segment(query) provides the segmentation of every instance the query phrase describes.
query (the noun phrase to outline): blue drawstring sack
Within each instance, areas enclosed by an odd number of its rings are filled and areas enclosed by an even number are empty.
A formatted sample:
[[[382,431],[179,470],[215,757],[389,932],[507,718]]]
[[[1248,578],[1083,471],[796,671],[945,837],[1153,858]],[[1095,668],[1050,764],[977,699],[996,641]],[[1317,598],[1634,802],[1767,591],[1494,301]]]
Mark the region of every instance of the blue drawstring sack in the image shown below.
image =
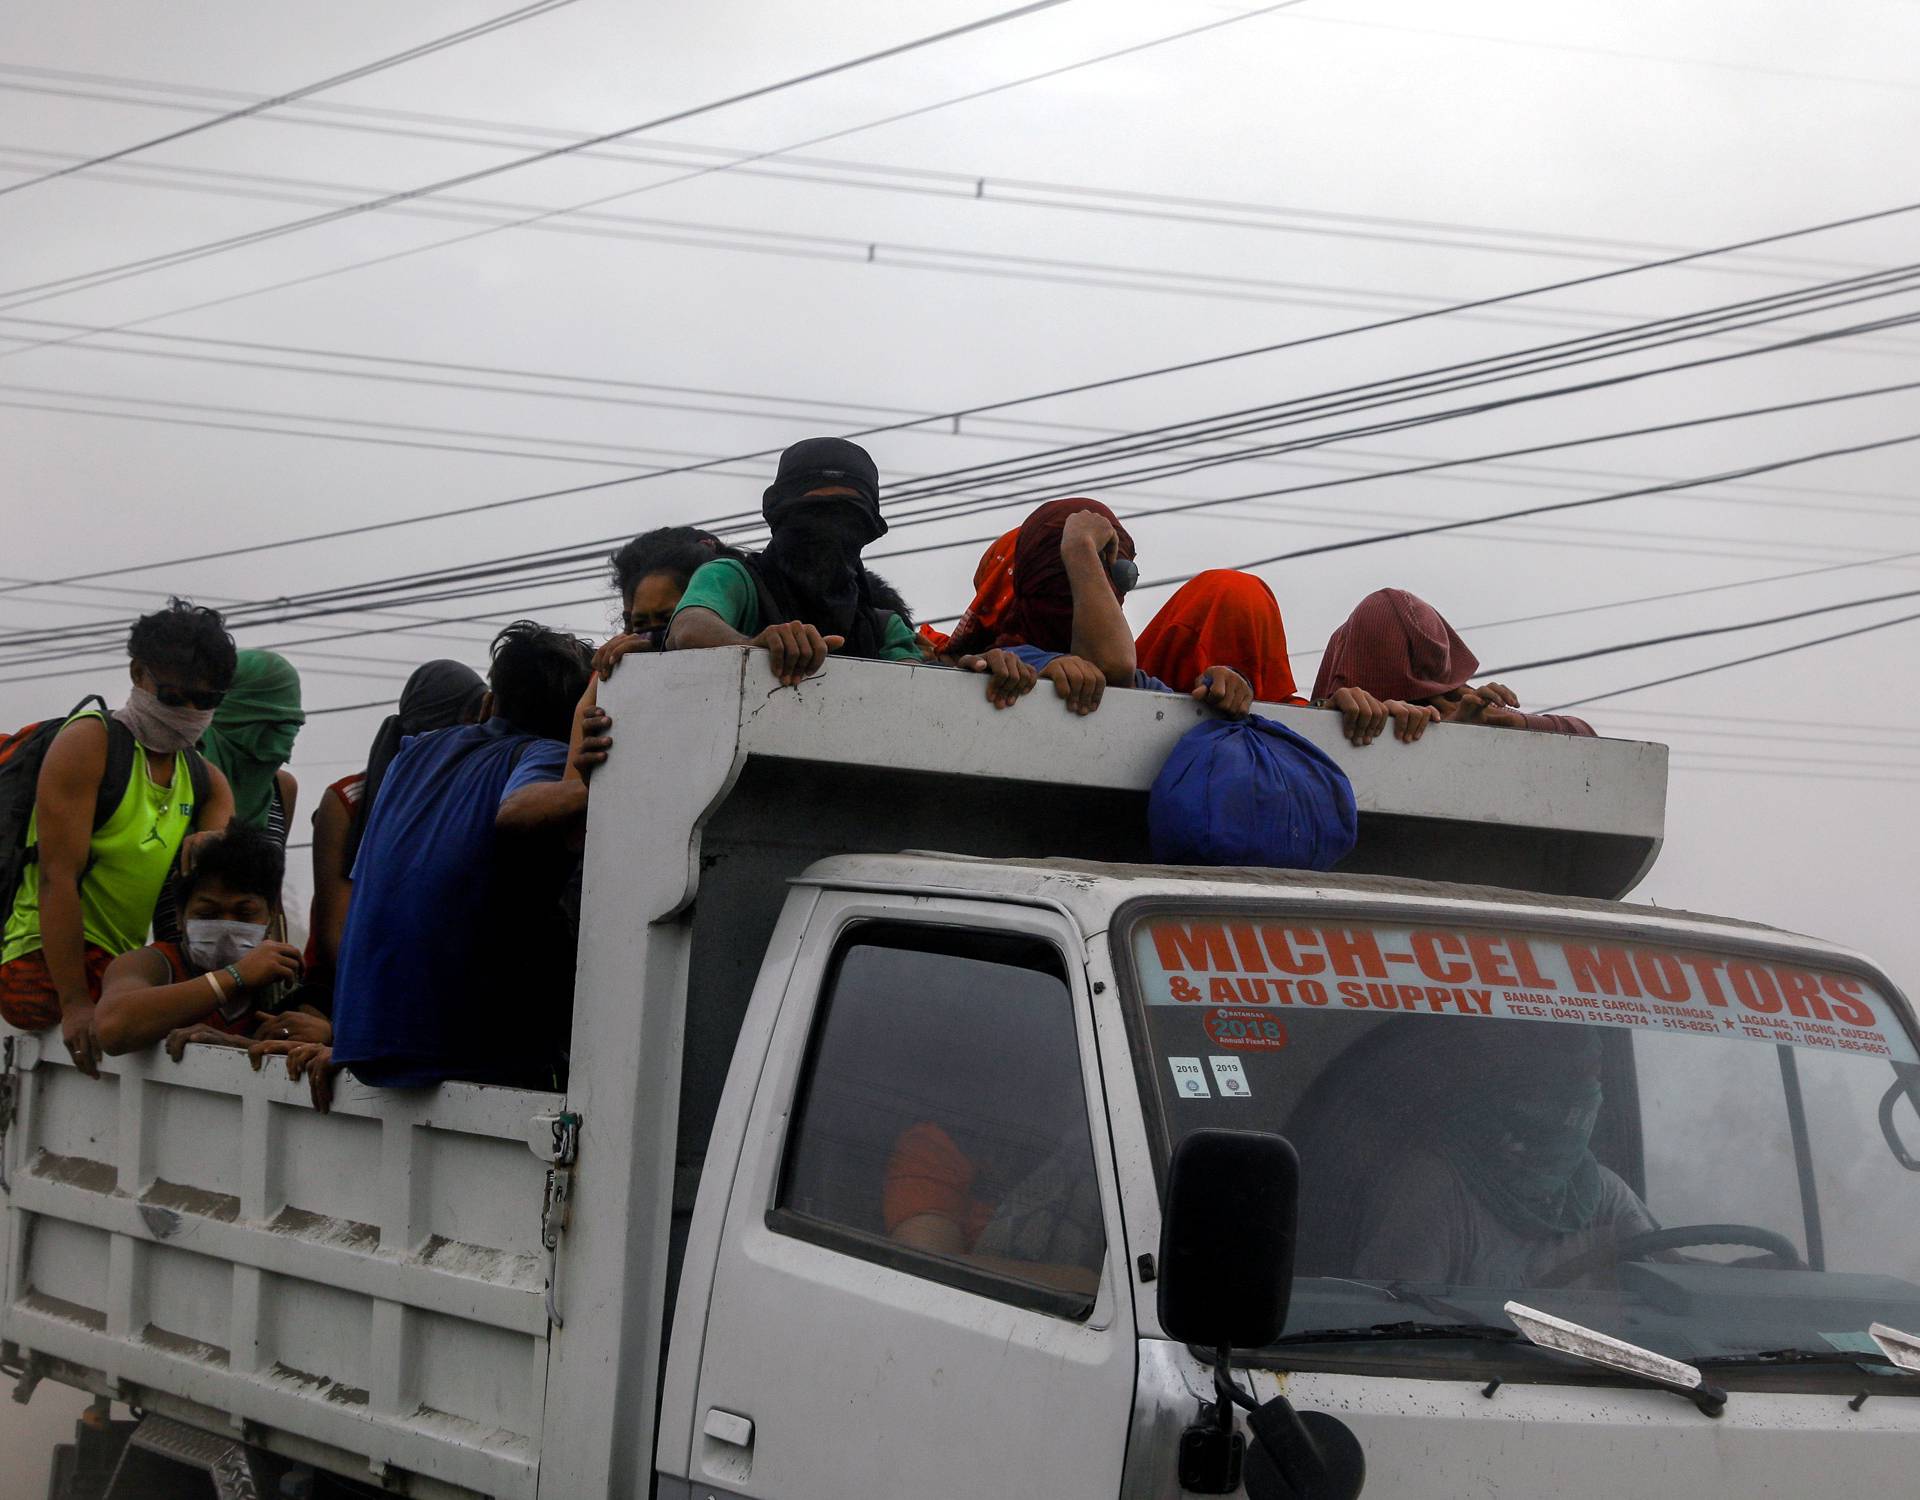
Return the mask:
[[[1256,716],[1237,721],[1209,719],[1182,736],[1149,791],[1149,842],[1155,862],[1194,865],[1330,869],[1350,852],[1357,838],[1357,810],[1350,780],[1326,753],[1305,738],[1273,721]]]

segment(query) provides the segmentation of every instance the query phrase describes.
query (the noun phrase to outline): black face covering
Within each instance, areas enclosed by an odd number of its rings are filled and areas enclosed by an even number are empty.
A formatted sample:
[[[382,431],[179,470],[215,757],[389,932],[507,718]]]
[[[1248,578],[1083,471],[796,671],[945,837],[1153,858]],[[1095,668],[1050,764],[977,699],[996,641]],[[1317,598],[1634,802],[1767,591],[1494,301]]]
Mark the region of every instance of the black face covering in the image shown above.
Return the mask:
[[[757,561],[762,578],[782,605],[823,633],[844,636],[852,654],[867,655],[877,651],[884,624],[876,626],[860,561],[860,552],[873,535],[871,519],[857,501],[841,497],[789,500],[777,509],[771,540]]]

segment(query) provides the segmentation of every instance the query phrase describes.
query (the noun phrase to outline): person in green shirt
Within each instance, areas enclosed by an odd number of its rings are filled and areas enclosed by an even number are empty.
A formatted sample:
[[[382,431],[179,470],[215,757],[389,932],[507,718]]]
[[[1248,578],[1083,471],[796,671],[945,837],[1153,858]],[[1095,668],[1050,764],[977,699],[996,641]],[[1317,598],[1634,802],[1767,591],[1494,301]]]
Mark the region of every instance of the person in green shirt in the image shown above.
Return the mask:
[[[193,747],[206,731],[235,671],[236,650],[218,612],[176,601],[136,622],[128,639],[132,691],[111,717],[131,732],[137,749],[126,785],[106,820],[95,827],[96,808],[109,760],[109,725],[97,711],[76,715],[54,738],[41,765],[28,840],[35,854],[23,873],[0,948],[0,1017],[23,1031],[60,1027],[62,1042],[81,1071],[97,1077],[100,1048],[92,1026],[103,973],[112,958],[145,945],[160,890],[184,845],[227,826],[235,806],[227,778],[210,763],[196,779]],[[197,778],[207,787],[203,798],[193,790]]]
[[[772,532],[766,549],[757,555],[717,558],[695,571],[674,611],[666,645],[670,649],[749,645],[767,649],[771,674],[784,686],[793,686],[821,669],[829,654],[889,661],[923,662],[929,660],[897,594],[862,565],[861,551],[888,530],[880,511],[877,467],[865,450],[848,440],[831,437],[807,439],[784,450],[775,479],[763,495],[763,513]],[[989,700],[1007,708],[1031,690],[1038,676],[1009,652],[995,649],[954,662],[960,669],[987,674]]]

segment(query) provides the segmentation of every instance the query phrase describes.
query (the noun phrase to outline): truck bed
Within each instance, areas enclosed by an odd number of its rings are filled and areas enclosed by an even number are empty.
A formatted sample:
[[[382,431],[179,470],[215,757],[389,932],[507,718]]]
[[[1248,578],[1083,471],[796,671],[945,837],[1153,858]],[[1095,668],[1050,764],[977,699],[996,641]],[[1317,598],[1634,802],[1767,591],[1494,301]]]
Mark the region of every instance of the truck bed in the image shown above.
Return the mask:
[[[392,1470],[420,1477],[413,1494],[474,1493],[532,1500],[549,1346],[540,1227],[545,1166],[528,1147],[529,1122],[562,1107],[559,1096],[456,1084],[429,1091],[371,1091],[343,1077],[331,1114],[316,1114],[304,1089],[271,1064],[256,1075],[242,1051],[192,1047],[177,1065],[160,1052],[105,1061],[101,1080],[81,1076],[59,1049],[16,1037],[17,1138],[6,1143],[11,1212],[6,1215],[4,1328],[8,1345],[30,1348],[29,1370],[370,1479]]]

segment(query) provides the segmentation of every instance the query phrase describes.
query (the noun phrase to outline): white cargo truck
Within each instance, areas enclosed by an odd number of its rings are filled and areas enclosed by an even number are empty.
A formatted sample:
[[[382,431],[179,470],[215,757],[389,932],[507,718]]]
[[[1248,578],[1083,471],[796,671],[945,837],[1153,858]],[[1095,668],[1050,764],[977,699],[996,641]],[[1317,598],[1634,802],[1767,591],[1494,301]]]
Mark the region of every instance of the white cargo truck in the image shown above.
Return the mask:
[[[1417,745],[1345,746],[1333,714],[1273,709],[1349,770],[1362,814],[1359,847],[1337,874],[1148,865],[1145,794],[1172,745],[1204,712],[1187,698],[1116,692],[1087,720],[1042,694],[995,713],[977,680],[937,669],[838,661],[798,689],[776,690],[760,654],[719,650],[627,659],[606,691],[617,748],[593,784],[569,1084],[563,1095],[467,1085],[393,1094],[342,1081],[332,1113],[234,1051],[118,1058],[93,1082],[36,1037],[8,1039],[0,1339],[21,1400],[52,1379],[104,1398],[60,1457],[55,1496],[388,1494],[550,1500],[1035,1496],[1073,1500],[1249,1493],[1400,1500],[1459,1495],[1790,1497],[1909,1492],[1920,1444],[1920,1056],[1911,1006],[1872,962],[1822,942],[1739,922],[1621,903],[1660,850],[1667,764],[1660,745],[1441,727]]]

